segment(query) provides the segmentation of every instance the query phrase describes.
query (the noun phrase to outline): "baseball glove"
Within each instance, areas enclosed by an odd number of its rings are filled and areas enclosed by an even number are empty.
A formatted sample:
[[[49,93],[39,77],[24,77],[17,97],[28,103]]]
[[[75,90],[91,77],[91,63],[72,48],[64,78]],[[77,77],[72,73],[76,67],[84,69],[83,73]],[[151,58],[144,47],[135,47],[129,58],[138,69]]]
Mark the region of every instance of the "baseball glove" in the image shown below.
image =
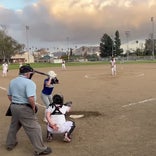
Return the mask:
[[[63,105],[71,107],[72,105],[72,101],[69,101],[67,102]]]

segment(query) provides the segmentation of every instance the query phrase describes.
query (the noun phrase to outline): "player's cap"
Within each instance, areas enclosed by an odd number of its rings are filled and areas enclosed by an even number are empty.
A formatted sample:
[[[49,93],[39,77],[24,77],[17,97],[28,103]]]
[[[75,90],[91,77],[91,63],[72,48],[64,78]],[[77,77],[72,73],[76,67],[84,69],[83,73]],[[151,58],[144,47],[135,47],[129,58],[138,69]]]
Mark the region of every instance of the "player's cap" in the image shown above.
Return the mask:
[[[50,77],[54,78],[58,75],[53,71],[49,71],[48,74]]]
[[[29,65],[24,65],[20,67],[19,72],[19,73],[24,74],[22,73],[34,72],[33,68]]]

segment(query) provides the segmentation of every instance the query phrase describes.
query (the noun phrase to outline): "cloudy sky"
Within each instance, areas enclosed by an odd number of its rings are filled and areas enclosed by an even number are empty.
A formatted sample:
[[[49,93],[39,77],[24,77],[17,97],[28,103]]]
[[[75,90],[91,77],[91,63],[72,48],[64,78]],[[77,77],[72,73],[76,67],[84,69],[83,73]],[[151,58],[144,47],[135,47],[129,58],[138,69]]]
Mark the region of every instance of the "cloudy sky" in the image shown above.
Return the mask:
[[[122,44],[125,44],[127,41],[132,44],[136,44],[136,40],[139,40],[141,42],[150,37],[150,35],[153,31],[152,26],[156,24],[156,0],[0,0],[0,20],[1,30],[5,25],[7,34],[11,36],[16,40],[21,43],[28,44],[29,47],[33,47],[40,48],[42,47],[52,49],[59,48],[78,47],[82,45],[99,45],[100,39],[103,35],[105,33],[113,37],[116,30],[118,30],[121,38]],[[29,26],[29,30],[26,31],[26,26]],[[128,32],[128,37],[126,37],[126,32]],[[153,17],[153,22],[151,21],[151,17]]]

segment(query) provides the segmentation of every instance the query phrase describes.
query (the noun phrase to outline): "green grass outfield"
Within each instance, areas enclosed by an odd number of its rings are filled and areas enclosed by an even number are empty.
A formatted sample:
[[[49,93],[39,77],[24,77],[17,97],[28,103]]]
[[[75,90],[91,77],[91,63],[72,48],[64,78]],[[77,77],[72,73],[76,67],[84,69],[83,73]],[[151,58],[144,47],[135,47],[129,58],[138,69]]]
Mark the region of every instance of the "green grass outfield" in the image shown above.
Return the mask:
[[[66,62],[66,66],[77,66],[90,65],[109,64],[109,61],[95,61],[93,62]],[[62,65],[59,63],[30,63],[30,64],[33,68],[37,68],[52,67],[59,67]],[[133,61],[127,60],[129,61],[117,61],[117,64],[123,64],[121,63],[128,64],[133,64],[148,63],[156,63],[156,60],[145,60],[137,61]],[[9,64],[9,70],[13,69],[17,69],[19,68],[19,64],[15,63],[11,64]],[[2,66],[0,66],[0,70],[2,70]]]

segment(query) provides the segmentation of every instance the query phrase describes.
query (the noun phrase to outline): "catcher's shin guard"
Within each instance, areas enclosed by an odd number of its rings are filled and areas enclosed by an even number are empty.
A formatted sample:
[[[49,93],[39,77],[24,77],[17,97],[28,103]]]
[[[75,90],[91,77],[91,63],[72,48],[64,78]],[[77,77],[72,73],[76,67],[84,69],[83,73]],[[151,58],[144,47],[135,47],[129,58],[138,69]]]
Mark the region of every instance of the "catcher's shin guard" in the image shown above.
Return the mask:
[[[71,128],[68,133],[68,137],[70,137],[76,126],[75,127],[75,122],[72,121],[73,125],[72,124]]]
[[[53,138],[53,134],[51,132],[47,131],[47,141],[50,142],[51,142]]]

